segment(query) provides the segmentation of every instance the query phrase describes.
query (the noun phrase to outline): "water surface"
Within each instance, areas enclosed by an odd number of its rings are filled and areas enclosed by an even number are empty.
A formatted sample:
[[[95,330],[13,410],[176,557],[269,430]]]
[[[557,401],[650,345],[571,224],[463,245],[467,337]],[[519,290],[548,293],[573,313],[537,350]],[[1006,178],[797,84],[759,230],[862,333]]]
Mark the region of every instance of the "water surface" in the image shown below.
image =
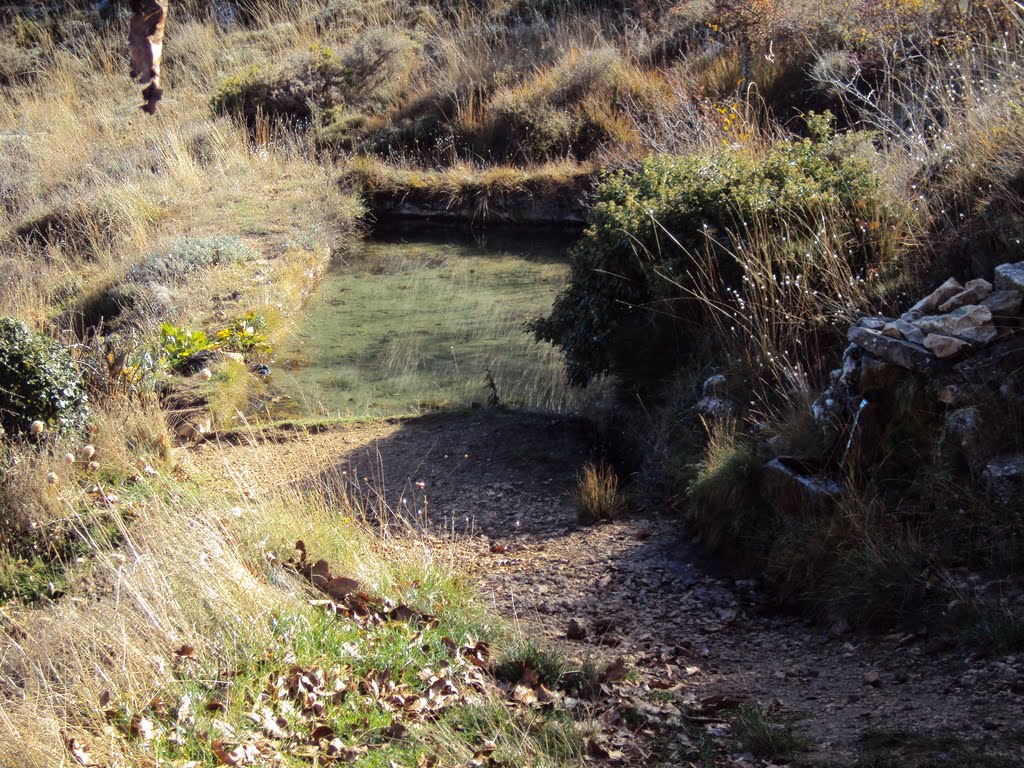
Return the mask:
[[[569,273],[565,253],[570,241],[524,235],[487,238],[487,242],[428,239],[377,239],[366,242],[358,253],[335,266],[308,303],[300,330],[278,350],[274,381],[287,397],[284,405],[275,406],[277,415],[396,415],[486,402],[492,391],[483,382],[489,370],[502,403],[564,413],[580,406],[582,393],[566,387],[560,356],[548,344],[537,344],[523,329],[526,319],[546,315]]]

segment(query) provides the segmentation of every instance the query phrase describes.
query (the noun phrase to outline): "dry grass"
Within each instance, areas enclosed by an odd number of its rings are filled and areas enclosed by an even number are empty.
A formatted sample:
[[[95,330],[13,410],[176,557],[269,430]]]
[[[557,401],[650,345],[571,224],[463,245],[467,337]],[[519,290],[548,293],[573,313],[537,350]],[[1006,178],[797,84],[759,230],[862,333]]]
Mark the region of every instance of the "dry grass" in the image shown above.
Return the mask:
[[[620,487],[619,479],[614,469],[606,463],[587,463],[578,475],[574,497],[581,520],[592,522],[615,519],[623,513],[626,507],[626,498]]]
[[[315,497],[251,497],[214,491],[212,477],[199,486],[168,480],[151,481],[139,501],[124,500],[106,533],[88,536],[88,549],[71,568],[72,592],[57,605],[26,610],[7,605],[2,614],[2,633],[6,650],[0,670],[3,682],[3,725],[0,729],[0,762],[25,766],[55,765],[66,759],[64,736],[84,737],[97,752],[105,741],[110,753],[95,756],[111,766],[137,765],[151,750],[145,744],[126,739],[96,739],[108,724],[99,695],[108,690],[112,702],[138,709],[159,693],[173,694],[178,669],[172,651],[186,644],[194,647],[197,655],[224,669],[233,668],[235,648],[268,644],[276,619],[307,612],[307,591],[267,563],[268,552],[286,559],[298,537],[314,552],[329,559],[335,570],[358,579],[379,594],[394,594],[413,577],[437,582],[433,571],[446,556],[427,541],[417,544],[414,558],[402,550],[411,544],[378,540],[359,520],[358,510],[319,503]],[[55,489],[55,503],[85,531],[93,530],[87,517],[95,507],[73,484]]]

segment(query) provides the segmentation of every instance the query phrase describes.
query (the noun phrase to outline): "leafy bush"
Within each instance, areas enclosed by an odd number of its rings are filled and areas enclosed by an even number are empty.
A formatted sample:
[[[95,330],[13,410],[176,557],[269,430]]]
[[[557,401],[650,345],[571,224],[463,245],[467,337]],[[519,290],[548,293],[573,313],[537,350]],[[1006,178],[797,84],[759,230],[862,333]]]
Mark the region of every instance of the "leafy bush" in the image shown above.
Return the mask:
[[[7,317],[0,320],[0,424],[6,432],[14,435],[28,431],[33,421],[42,421],[61,435],[83,430],[89,413],[86,394],[79,374],[67,350],[51,339],[31,331],[21,321]]]
[[[872,150],[865,134],[832,135],[828,117],[810,117],[811,139],[779,141],[760,158],[739,149],[684,157],[652,156],[633,171],[619,171],[603,177],[584,237],[572,252],[571,282],[559,296],[549,317],[530,324],[537,339],[549,341],[562,349],[571,383],[584,387],[594,376],[612,371],[615,361],[614,349],[627,320],[657,301],[678,311],[701,281],[741,291],[740,254],[748,237],[748,229],[771,239],[774,260],[798,264],[812,283],[815,270],[813,241],[825,223],[849,246],[844,256],[855,272],[885,259],[884,243],[878,236],[893,213],[883,198],[881,185],[872,170]]]
[[[258,254],[235,236],[225,236],[202,238],[184,236],[174,240],[165,252],[151,253],[126,272],[125,282],[138,284],[180,282],[190,274],[205,268],[244,262],[257,258]]]
[[[237,319],[230,325],[216,333],[215,338],[217,344],[227,350],[245,354],[266,355],[270,353],[271,347],[266,338],[267,321],[263,315],[255,310],[251,310],[243,318]]]
[[[218,344],[209,340],[205,332],[201,331],[195,331],[182,327],[177,327],[169,323],[162,323],[161,328],[160,346],[161,354],[161,362],[174,370],[186,370],[193,366],[198,358],[218,348]]]

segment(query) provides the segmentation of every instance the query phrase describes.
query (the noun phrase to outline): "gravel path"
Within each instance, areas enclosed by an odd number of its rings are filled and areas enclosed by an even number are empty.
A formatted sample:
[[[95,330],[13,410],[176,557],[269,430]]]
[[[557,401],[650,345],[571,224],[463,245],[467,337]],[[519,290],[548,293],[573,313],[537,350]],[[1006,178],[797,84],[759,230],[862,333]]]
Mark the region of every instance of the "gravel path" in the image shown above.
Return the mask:
[[[196,448],[198,460],[214,469],[231,466],[232,475],[260,490],[279,484],[344,486],[377,507],[404,511],[410,519],[423,521],[426,535],[457,536],[462,567],[476,582],[482,598],[542,645],[555,646],[575,661],[604,664],[621,657],[633,674],[610,694],[600,717],[622,732],[627,722],[634,735],[620,760],[638,766],[704,739],[723,739],[729,733],[729,717],[715,713],[721,698],[768,707],[780,718],[790,720],[809,746],[798,758],[805,763],[844,762],[855,756],[859,737],[872,729],[951,733],[1020,747],[1024,694],[1024,658],[978,659],[956,649],[942,649],[924,633],[865,638],[853,633],[835,634],[775,612],[755,581],[729,577],[707,565],[682,536],[679,521],[643,513],[600,525],[580,525],[570,495],[576,473],[588,456],[591,434],[586,424],[566,419],[476,411],[335,427],[316,433],[279,430]],[[276,441],[274,467],[266,467],[250,446],[266,440]],[[750,756],[734,755],[740,765],[759,764]]]

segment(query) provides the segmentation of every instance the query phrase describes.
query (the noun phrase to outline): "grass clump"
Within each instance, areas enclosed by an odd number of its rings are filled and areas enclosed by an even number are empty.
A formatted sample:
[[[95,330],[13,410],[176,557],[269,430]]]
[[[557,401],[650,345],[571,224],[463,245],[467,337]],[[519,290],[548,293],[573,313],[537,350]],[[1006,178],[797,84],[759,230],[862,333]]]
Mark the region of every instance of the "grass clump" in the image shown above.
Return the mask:
[[[788,760],[793,758],[798,751],[805,747],[805,743],[793,733],[791,725],[782,721],[769,710],[753,706],[744,706],[740,708],[738,717],[731,726],[732,733],[739,739],[744,749],[757,757],[778,760]]]
[[[596,463],[590,462],[578,472],[574,497],[579,518],[587,522],[595,522],[615,519],[621,515],[626,506],[626,499],[620,487],[619,479],[613,468],[606,463]]]
[[[211,98],[211,106],[215,113],[242,117],[250,128],[255,127],[259,119],[283,120],[290,123],[312,125],[314,120],[342,106],[372,113],[381,111],[400,93],[415,59],[416,47],[402,29],[367,28],[339,51],[319,44],[278,72],[270,73],[254,68],[224,81]]]
[[[712,425],[707,448],[699,464],[696,476],[686,489],[687,516],[704,538],[709,547],[715,548],[744,536],[744,525],[754,527],[763,524],[756,517],[759,510],[756,487],[759,468],[762,462],[755,452],[744,444],[741,436],[737,435],[734,423]]]

